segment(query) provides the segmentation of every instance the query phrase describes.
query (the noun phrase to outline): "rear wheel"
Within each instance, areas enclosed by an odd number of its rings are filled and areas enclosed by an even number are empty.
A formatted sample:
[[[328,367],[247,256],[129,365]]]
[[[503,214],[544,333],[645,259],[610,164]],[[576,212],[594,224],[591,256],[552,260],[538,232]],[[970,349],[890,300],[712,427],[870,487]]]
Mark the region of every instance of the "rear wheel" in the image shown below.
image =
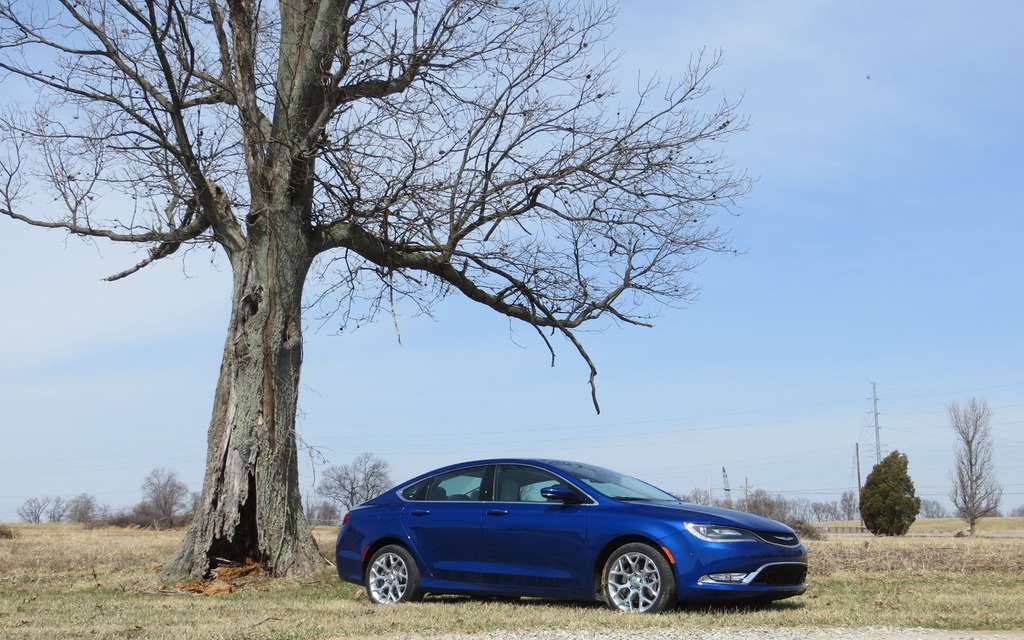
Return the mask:
[[[650,545],[639,543],[631,543],[622,546],[609,557],[602,575],[603,599],[610,608],[626,612],[657,613],[668,609],[675,605],[675,579],[670,565],[662,553]]]
[[[370,601],[376,604],[394,604],[415,601],[423,597],[419,586],[420,574],[417,564],[410,553],[403,547],[396,545],[388,545],[374,553],[367,567],[365,579],[366,590]]]

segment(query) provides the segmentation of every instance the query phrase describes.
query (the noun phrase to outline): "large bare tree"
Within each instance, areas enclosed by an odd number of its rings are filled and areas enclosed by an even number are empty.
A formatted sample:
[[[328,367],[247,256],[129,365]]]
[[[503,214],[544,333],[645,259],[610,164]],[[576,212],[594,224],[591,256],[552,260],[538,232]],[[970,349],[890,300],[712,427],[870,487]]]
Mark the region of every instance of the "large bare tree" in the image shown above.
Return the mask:
[[[157,523],[166,523],[168,527],[173,527],[175,518],[186,507],[189,494],[189,488],[184,482],[180,480],[176,472],[159,467],[154,469],[145,477],[141,486],[142,493],[145,503],[150,509]]]
[[[277,0],[0,0],[0,72],[9,96],[25,85],[40,97],[34,106],[10,105],[0,115],[0,212],[14,220],[83,237],[144,246],[146,258],[110,278],[125,277],[183,249],[206,245],[224,251],[233,272],[231,313],[209,431],[206,478],[191,528],[166,570],[168,576],[202,576],[220,560],[257,559],[276,575],[309,573],[323,566],[300,505],[295,426],[305,308],[360,323],[411,303],[426,311],[449,294],[459,294],[536,329],[553,356],[560,336],[597,372],[574,330],[600,319],[631,325],[649,325],[652,301],[689,301],[695,292],[688,275],[705,253],[730,250],[712,217],[746,192],[750,182],[723,159],[720,143],[743,126],[731,103],[709,96],[708,76],[719,64],[718,55],[695,54],[670,83],[652,77],[621,94],[610,76],[615,57],[603,47],[614,9],[575,0]]]
[[[955,401],[947,405],[950,422],[956,436],[954,452],[956,464],[950,474],[952,485],[949,495],[955,508],[956,515],[967,523],[970,535],[975,535],[980,518],[997,514],[1003,490],[995,478],[991,429],[991,413],[986,400],[972,397],[963,404]]]
[[[390,464],[385,460],[377,457],[368,451],[358,456],[349,464],[331,466],[324,470],[323,478],[317,486],[317,493],[339,505],[346,511],[363,502],[379,495],[393,486],[390,476]]]
[[[38,524],[42,522],[43,516],[51,505],[51,497],[32,497],[25,500],[17,509],[17,513],[23,522]]]

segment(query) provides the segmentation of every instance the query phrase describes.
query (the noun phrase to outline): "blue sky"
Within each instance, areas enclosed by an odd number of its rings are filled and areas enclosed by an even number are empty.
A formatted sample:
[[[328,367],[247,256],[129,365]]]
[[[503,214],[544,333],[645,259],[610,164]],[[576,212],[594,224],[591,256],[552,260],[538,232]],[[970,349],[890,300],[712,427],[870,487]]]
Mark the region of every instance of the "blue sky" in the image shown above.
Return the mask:
[[[478,457],[524,455],[581,459],[630,472],[672,491],[722,487],[721,468],[726,467],[734,491],[745,484],[792,497],[826,502],[857,486],[854,450],[859,442],[864,476],[876,459],[870,383],[877,385],[882,453],[906,452],[919,496],[946,503],[954,446],[945,405],[973,397],[986,398],[993,412],[996,468],[1007,510],[1024,504],[1024,214],[1024,45],[1019,36],[1024,6],[1016,2],[803,2],[631,0],[623,3],[609,46],[624,50],[618,69],[625,90],[641,74],[679,75],[696,48],[722,49],[725,64],[712,78],[717,97],[740,98],[751,128],[728,143],[728,158],[759,180],[734,217],[722,218],[742,256],[711,256],[694,275],[703,292],[695,305],[661,310],[654,329],[606,326],[582,336],[597,365],[601,415],[590,404],[586,367],[563,343],[555,367],[532,331],[458,299],[445,302],[434,318],[400,317],[401,345],[389,319],[342,336],[308,323],[299,425],[306,487],[325,464],[341,464],[368,450],[391,462],[396,481],[449,462]],[[139,501],[142,478],[157,465],[173,469],[196,490],[202,480],[206,431],[228,313],[229,277],[224,259],[197,252],[113,284],[100,281],[139,259],[121,247],[88,244],[0,219],[0,293],[5,311],[0,321],[0,521],[17,521],[16,508],[29,496],[91,494],[116,509]]]

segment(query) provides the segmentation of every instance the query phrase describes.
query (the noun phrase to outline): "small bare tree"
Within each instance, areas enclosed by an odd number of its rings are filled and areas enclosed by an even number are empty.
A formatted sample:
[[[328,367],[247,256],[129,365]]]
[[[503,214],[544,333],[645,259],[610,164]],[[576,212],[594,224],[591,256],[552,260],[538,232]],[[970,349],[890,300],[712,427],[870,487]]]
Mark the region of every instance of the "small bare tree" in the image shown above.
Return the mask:
[[[70,500],[67,512],[67,517],[71,522],[80,523],[90,527],[95,523],[100,512],[100,508],[95,496],[87,493],[83,493]]]
[[[786,522],[803,519],[798,512],[802,507],[799,503],[787,501],[784,497],[770,493],[763,489],[755,489],[749,493],[744,501],[742,510],[751,513],[779,521]]]
[[[991,430],[991,412],[985,399],[971,398],[963,405],[955,401],[947,405],[950,421],[956,435],[955,454],[955,465],[950,477],[953,485],[949,495],[958,517],[966,521],[970,535],[975,535],[978,519],[996,514],[1002,495],[1002,489],[995,479]]]
[[[846,491],[841,495],[840,504],[840,511],[843,519],[848,521],[853,520],[859,520],[859,508],[857,492],[851,491]]]
[[[390,478],[390,465],[384,460],[375,456],[371,453],[365,452],[357,457],[351,464],[332,466],[325,471],[324,480],[319,484],[317,491],[320,495],[337,503],[346,511],[357,505],[382,493],[391,487],[393,483]]]
[[[696,504],[705,505],[711,505],[711,496],[709,490],[698,487],[695,487],[690,493],[680,496],[682,500]]]
[[[926,499],[922,499],[920,516],[923,518],[933,519],[944,518],[948,518],[949,514],[946,508],[937,500]]]
[[[810,512],[814,522],[830,522],[840,520],[841,510],[839,502],[835,501],[829,502],[811,502],[810,507]]]
[[[162,468],[156,468],[145,478],[142,487],[144,499],[150,510],[157,524],[165,523],[169,526],[174,527],[174,520],[188,504],[189,492],[188,486],[180,480],[175,472]]]
[[[304,499],[306,513],[306,517],[309,523],[314,526],[328,526],[337,525],[340,521],[341,515],[336,503],[328,499]]]
[[[47,513],[49,522],[62,522],[66,516],[70,505],[69,501],[61,497],[54,497],[50,505]]]
[[[22,521],[27,523],[38,524],[42,521],[42,517],[49,507],[52,499],[48,497],[33,497],[26,500],[18,507],[17,512]]]

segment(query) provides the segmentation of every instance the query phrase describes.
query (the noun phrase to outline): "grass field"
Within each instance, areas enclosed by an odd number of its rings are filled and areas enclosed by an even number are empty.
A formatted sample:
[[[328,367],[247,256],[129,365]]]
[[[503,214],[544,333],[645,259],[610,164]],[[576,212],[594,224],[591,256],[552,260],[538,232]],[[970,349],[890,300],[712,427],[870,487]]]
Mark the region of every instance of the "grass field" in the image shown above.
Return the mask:
[[[939,534],[955,534],[959,532],[966,533],[967,527],[963,520],[955,518],[944,518],[940,519],[919,519],[914,522],[908,535]],[[1016,517],[1007,517],[1005,518],[985,518],[980,520],[978,524],[978,536],[1006,535],[1008,534],[1024,536],[1024,518]],[[822,526],[856,527],[861,525],[859,521],[847,521],[823,524]]]
[[[525,601],[513,603],[454,598],[430,598],[420,604],[391,607],[371,606],[356,587],[341,584],[329,570],[315,580],[262,580],[251,574],[245,587],[223,595],[200,595],[202,585],[165,584],[158,573],[183,533],[117,529],[84,529],[71,525],[12,525],[16,537],[0,540],[0,639],[98,638],[209,639],[219,638],[306,639],[426,636],[453,633],[484,633],[495,630],[594,629],[630,631],[663,629],[684,630],[756,627],[921,627],[974,630],[1024,630],[1024,537],[955,538],[951,534],[896,538],[841,536],[808,542],[810,561],[809,592],[801,597],[759,607],[715,607],[680,611],[658,616],[621,615],[595,605]],[[326,556],[330,556],[335,529],[321,529],[316,533]]]

